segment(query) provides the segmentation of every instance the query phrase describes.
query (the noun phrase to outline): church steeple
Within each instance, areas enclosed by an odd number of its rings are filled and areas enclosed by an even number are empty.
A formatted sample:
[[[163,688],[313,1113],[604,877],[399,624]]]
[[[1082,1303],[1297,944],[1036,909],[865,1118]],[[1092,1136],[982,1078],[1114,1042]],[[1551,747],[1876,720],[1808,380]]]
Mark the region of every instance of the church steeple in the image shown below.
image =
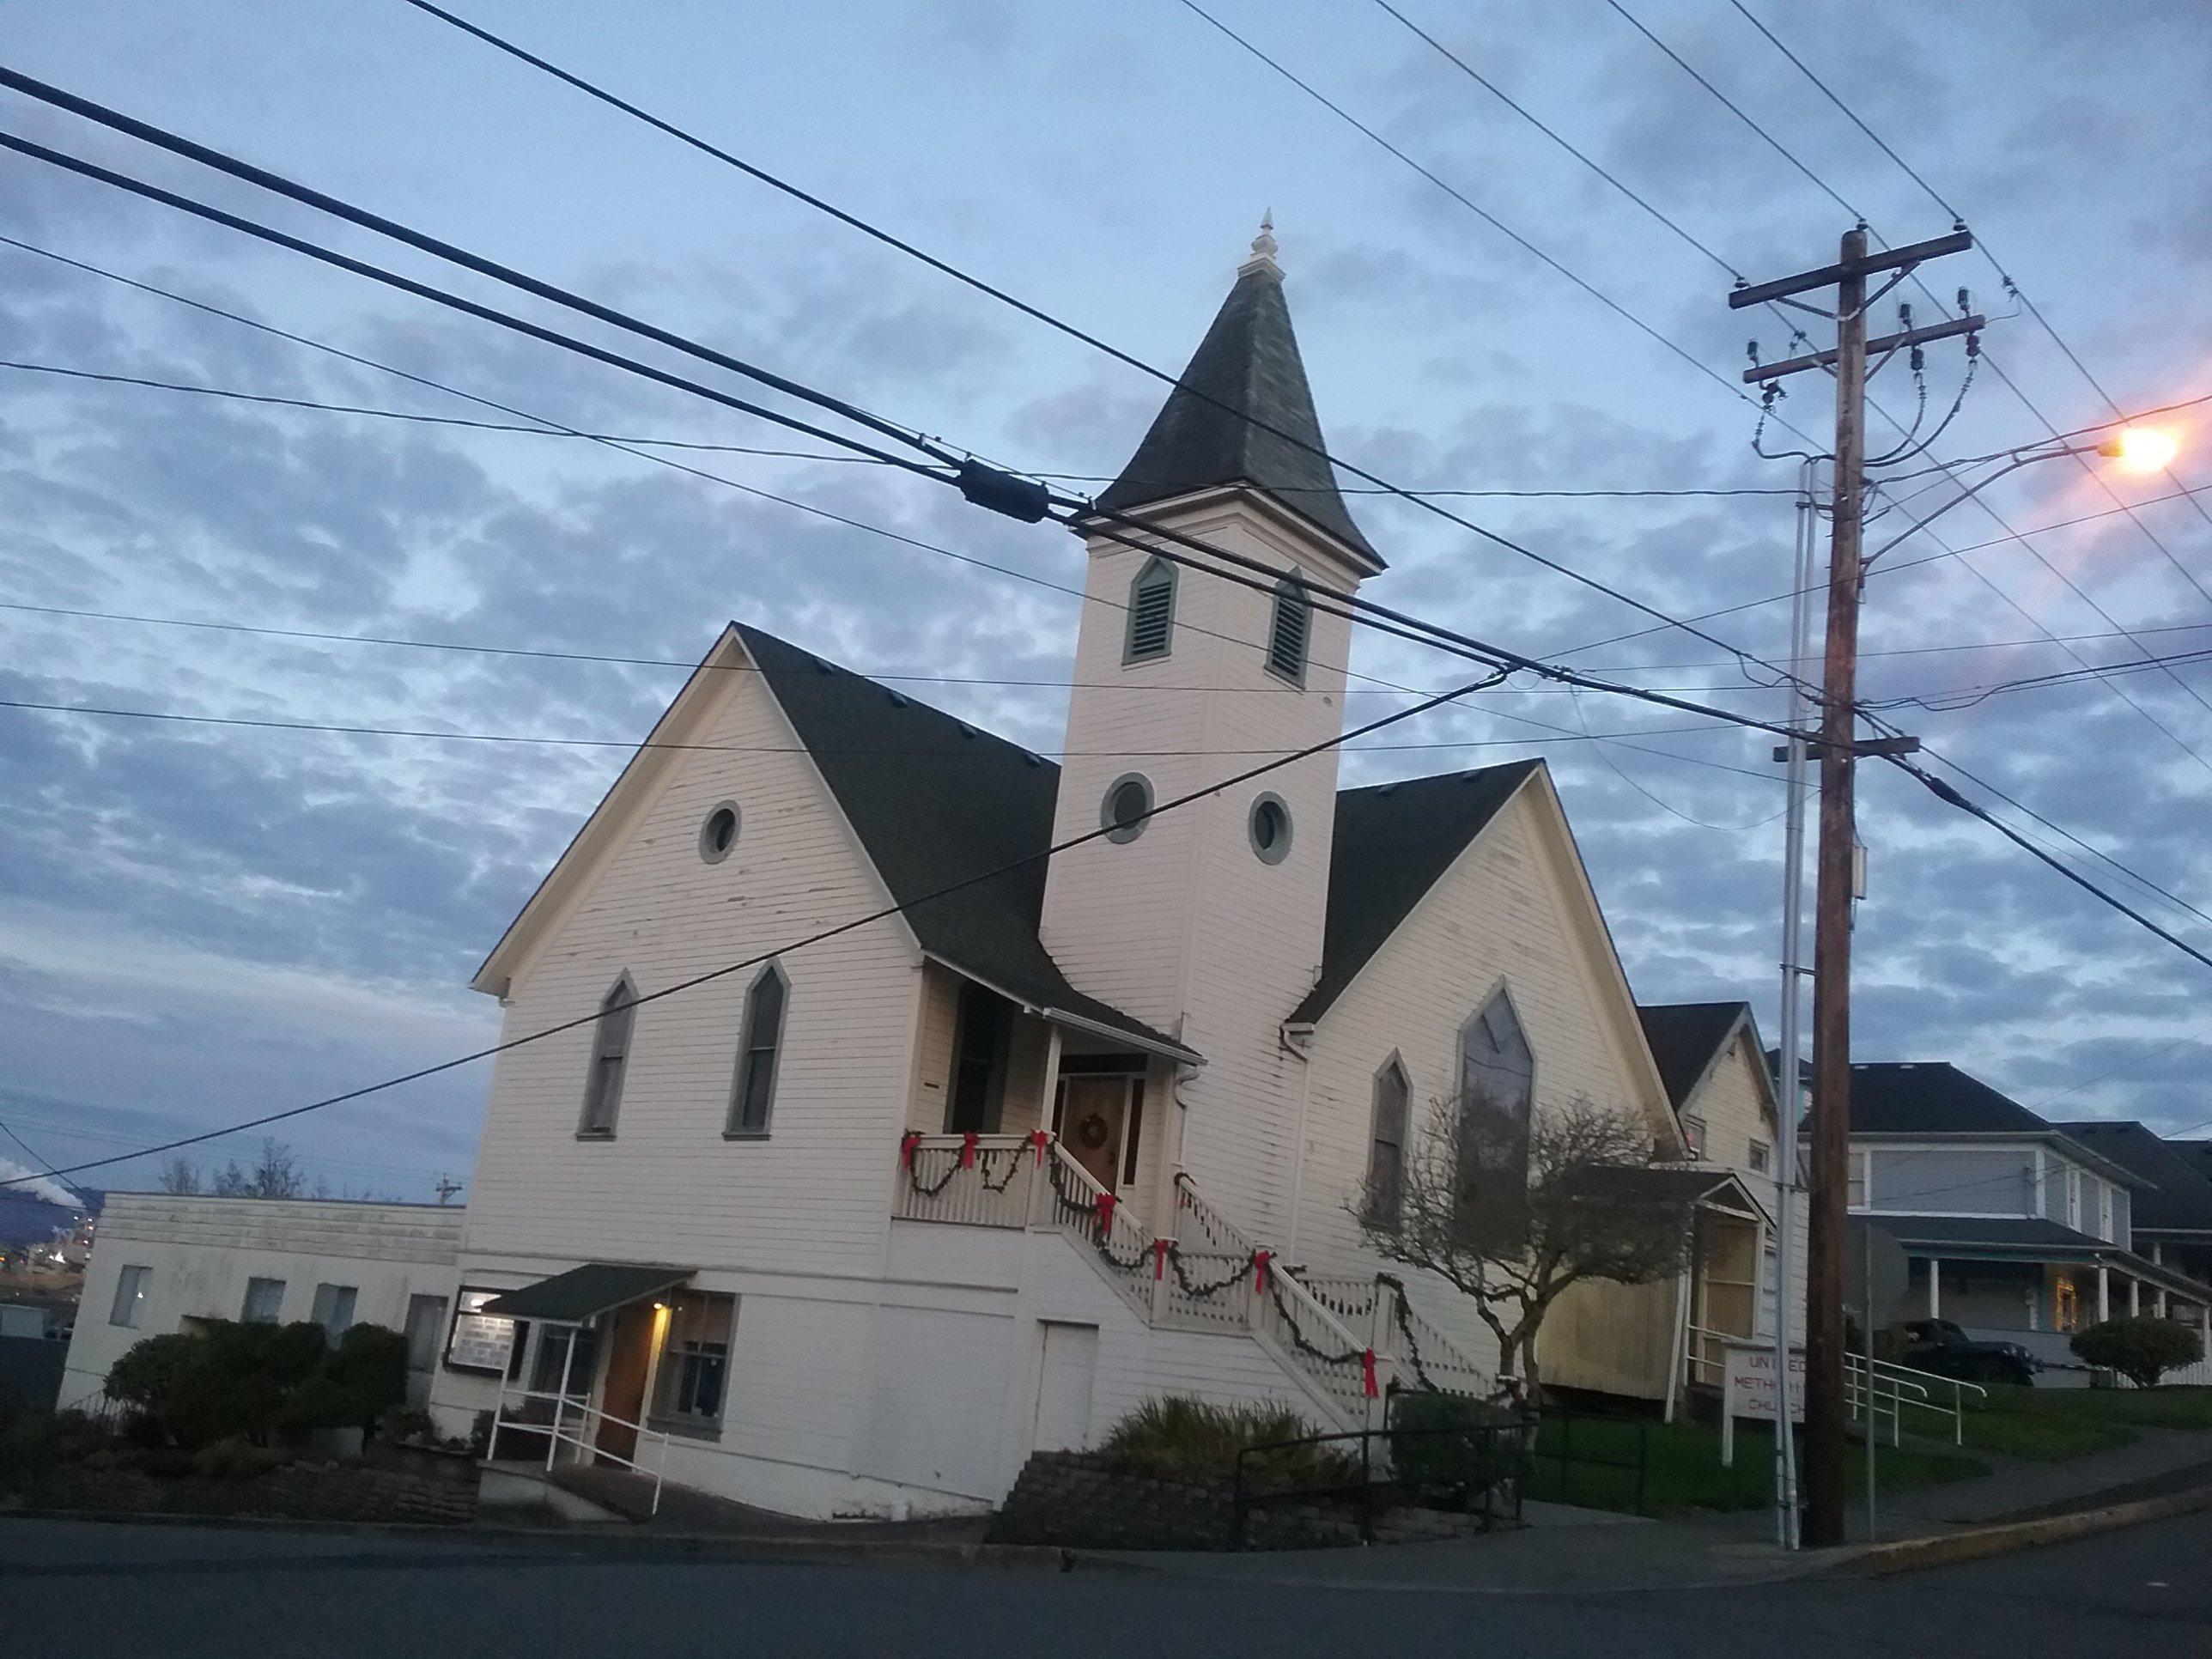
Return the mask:
[[[1352,519],[1327,461],[1316,453],[1325,446],[1285,301],[1270,213],[1220,311],[1133,457],[1113,483],[1097,498],[1099,506],[1125,512],[1210,489],[1241,484],[1261,490],[1352,550],[1378,571],[1383,562]]]

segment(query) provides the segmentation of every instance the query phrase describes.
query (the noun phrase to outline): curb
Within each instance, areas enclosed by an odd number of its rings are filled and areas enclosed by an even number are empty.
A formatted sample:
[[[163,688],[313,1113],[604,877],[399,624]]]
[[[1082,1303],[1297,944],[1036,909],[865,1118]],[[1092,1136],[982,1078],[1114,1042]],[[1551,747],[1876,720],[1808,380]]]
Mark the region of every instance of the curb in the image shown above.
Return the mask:
[[[2026,1550],[2212,1509],[2212,1484],[2177,1492],[2014,1522],[1981,1526],[1954,1532],[1865,1547],[1855,1565],[1863,1571],[1880,1577],[1954,1565]]]

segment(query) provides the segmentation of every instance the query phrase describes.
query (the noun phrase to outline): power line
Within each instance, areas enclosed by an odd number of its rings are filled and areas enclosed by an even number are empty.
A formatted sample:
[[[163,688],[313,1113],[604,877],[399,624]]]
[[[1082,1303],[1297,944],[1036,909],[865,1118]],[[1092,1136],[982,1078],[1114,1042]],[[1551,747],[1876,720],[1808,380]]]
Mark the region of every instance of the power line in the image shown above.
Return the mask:
[[[575,429],[538,415],[221,307],[34,245],[0,236],[3,243],[121,284],[499,411],[573,433]],[[597,441],[624,453],[910,547],[1110,608],[1127,611],[1126,604],[933,544],[795,498],[765,490],[647,451],[627,448],[617,441],[602,438]],[[1622,746],[1670,760],[1771,780],[1769,775],[1620,739]],[[1492,709],[1492,718],[1571,737],[1572,729],[1507,711]],[[1420,690],[1348,669],[1346,672],[1379,690],[1413,696],[1425,695]],[[1192,623],[1193,631],[1258,649],[1258,644]],[[443,648],[435,643],[379,639],[374,643],[420,644],[428,648]]]
[[[1024,520],[1051,515],[1156,556],[1272,594],[1285,582],[1300,590],[1310,609],[1495,666],[1508,667],[1597,690],[1619,690],[1655,703],[1788,735],[1777,725],[1644,689],[1620,688],[1409,615],[1358,596],[1342,594],[1297,574],[1280,573],[1259,560],[1193,538],[1181,532],[1079,499],[1054,496],[1040,484],[1034,497],[1023,494],[1018,481],[969,463],[957,477],[900,461],[909,471],[960,489],[969,498]],[[660,382],[750,410],[741,401],[629,358],[108,169],[1,132],[1,145],[361,275]],[[1191,547],[1212,560],[1250,569],[1266,580],[1240,575],[1100,526],[1102,519],[1126,525],[1146,536]],[[871,445],[781,416],[816,437],[869,453]],[[1634,607],[1671,624],[1673,618],[1639,601],[1627,599]],[[981,491],[970,489],[971,471],[987,474]],[[1727,641],[1699,634],[1723,650],[1738,650]],[[0,69],[0,85],[13,73]]]
[[[985,753],[972,743],[951,742],[939,747],[907,745],[834,747],[802,744],[741,744],[605,738],[325,722],[244,716],[225,716],[0,697],[0,709],[204,726],[375,738],[580,748],[717,753],[830,755],[915,757],[943,760],[975,757]],[[996,737],[993,739],[1033,758],[1097,757],[1243,757],[1284,753],[1279,748],[1033,750]],[[1349,753],[1523,746],[1538,739],[1511,738],[1378,744],[1345,749]],[[1622,738],[1727,731],[1727,726],[1710,724],[1598,733],[1565,733],[1562,740],[1613,741]]]
[[[1739,0],[1729,0],[1732,6],[1871,142],[1942,209],[1963,226],[1964,217],[1933,186],[1875,131],[1802,58]],[[1978,239],[1977,245],[1996,274],[2110,408],[2119,415],[2118,405],[2024,291],[2016,283],[1985,243]],[[2212,592],[2130,509],[2128,515],[2161,555],[2210,604]],[[2009,391],[2056,437],[2058,429],[1992,358],[1990,366]],[[2112,501],[2126,505],[2086,458],[2075,457],[2081,468]],[[2209,524],[2212,524],[2212,512],[2200,501],[2193,502]],[[2162,470],[2177,486],[2181,482],[2170,467]]]
[[[1638,32],[1659,50],[1759,137],[1826,193],[1862,223],[1866,222],[1866,216],[1844,200],[1813,170],[1790,151],[1733,100],[1722,93],[1712,82],[1697,70],[1683,58],[1638,19],[1616,0],[1608,0],[1613,9],[1632,26]],[[2117,686],[2112,686],[2113,694],[2132,708],[2164,736],[2209,770],[2212,770],[2212,764],[2140,702]],[[1961,560],[1962,564],[1980,580],[1996,592],[2024,617],[2048,636],[2057,638],[2053,635],[1987,577],[1968,562]],[[1976,497],[1978,504],[2007,534],[2008,538],[2017,540],[2040,561],[2049,563],[2025,537],[2013,531],[2009,524],[1987,501]],[[1992,368],[2019,397],[2018,387],[2014,387],[1993,358],[1989,358]],[[2093,601],[2087,600],[2086,595],[2081,595],[2089,604],[2116,627],[2121,626]],[[1915,277],[1916,286],[1933,301],[1934,296],[1926,285]],[[2184,691],[2202,703],[2205,701],[2192,690],[2183,684]],[[1924,532],[1941,546],[1946,546],[1941,537],[1931,531]],[[2042,416],[2039,410],[2036,412],[2039,419],[2049,429],[2051,423]],[[1760,27],[1760,32],[1772,37],[1755,18],[1752,18],[1754,26]],[[1936,198],[1939,206],[1945,206],[1945,211],[1951,211],[1940,198]],[[1793,54],[1789,54],[1784,47],[1784,54],[1791,57],[1793,62],[1796,61]],[[2130,511],[2128,515],[2133,520],[2136,517]],[[2075,585],[2068,580],[2067,585],[2072,588]],[[2197,506],[2202,509],[2202,502],[2196,502]],[[2075,659],[2078,662],[2081,660],[2077,655]],[[2145,649],[2145,656],[2151,654]],[[1834,95],[1829,92],[1829,96],[1832,99]],[[1827,92],[1824,85],[1821,90]],[[2081,590],[2075,588],[2078,595]],[[2139,526],[2141,520],[2136,520]],[[1751,16],[1747,11],[1746,17]],[[1738,9],[1742,9],[1739,3]]]
[[[1191,0],[1181,3],[1255,59],[1431,183],[1565,280],[1747,405],[1757,406],[1753,400],[1684,348],[1506,223],[1410,154],[1251,41]],[[1793,426],[1789,428],[1808,442],[1814,441]]]
[[[499,422],[326,401],[48,363],[0,358],[0,368],[87,381],[197,395],[258,404],[497,433],[582,440],[594,442],[834,464],[884,465],[877,457],[653,436],[621,435],[514,422]],[[1668,487],[1523,489],[1454,488],[1411,490],[1405,493],[1438,498],[1557,499],[1715,498],[1783,496],[1796,493],[1787,489],[1759,487]],[[1044,480],[1080,483],[1112,483],[1114,475],[1026,470],[1022,476]],[[1395,494],[1352,485],[1342,494]],[[1298,489],[1286,487],[1280,493],[1296,495]]]
[[[1741,281],[1741,274],[1731,263],[1515,100],[1509,94],[1388,0],[1374,0],[1381,9],[1506,106],[1595,173],[1674,234],[1728,275]]]
[[[875,909],[759,953],[540,1030],[346,1091],[230,1125],[120,1154],[70,1165],[56,1175],[70,1174],[169,1152],[343,1104],[491,1058],[669,997],[890,919],[989,882],[1174,811],[1455,701],[1504,678],[1501,673],[1450,689],[1359,726],[1156,805],[1142,814],[1101,826],[913,898]],[[0,1180],[3,1188],[37,1176]]]
[[[1157,380],[1317,459],[1521,556],[1663,622],[1668,615],[1627,593],[1444,507],[1425,494],[1409,490],[1363,466],[1340,459],[1322,447],[1212,394],[951,264],[810,192],[428,0],[406,0],[406,3],[702,152],[974,289]],[[1722,650],[1735,651],[1730,643],[1700,635]],[[1721,380],[1732,395],[1743,395]]]
[[[0,82],[264,186],[397,237],[501,280],[513,280],[527,290],[655,338],[678,343],[680,347],[772,384],[781,384],[780,378],[683,341],[680,338],[185,140],[0,69]],[[649,367],[99,167],[7,135],[0,135],[0,143],[17,151],[109,183],[619,367],[631,367],[653,379],[682,389],[698,389],[702,394],[753,413],[758,409],[706,388],[694,388],[692,384]],[[1455,651],[1500,671],[1499,676],[1517,669],[1538,673],[1569,684],[1634,696],[1662,705],[1788,736],[1790,734],[1773,723],[1695,703],[1647,689],[1628,688],[1596,681],[1589,677],[1473,639],[1470,636],[1351,597],[1330,595],[1343,605],[1358,607],[1356,615],[1311,597],[1316,592],[1327,593],[1311,583],[1299,583],[1309,591],[1309,604],[1330,614],[1346,616],[1370,627],[1380,627],[1384,631]],[[1070,504],[1066,513],[1066,519],[1079,522],[1101,517],[1117,519],[1149,536],[1162,536],[1185,542],[1217,560],[1245,564],[1272,575],[1258,561],[1245,559],[1231,551],[1190,540],[1176,532],[1112,513],[1103,514],[1089,502]],[[1097,532],[1227,580],[1241,581],[1250,587],[1262,585],[1248,578],[1241,578],[1217,567],[1200,563],[1158,547],[1109,531]],[[859,441],[791,418],[760,410],[769,417],[820,439],[853,448],[867,449]],[[966,468],[955,478],[935,472],[923,465],[901,460],[896,462],[917,474],[963,485],[964,493],[968,478]],[[810,399],[842,413],[852,406],[801,388]],[[1015,517],[1032,517],[1036,514],[1008,507],[1002,495],[998,501],[986,502],[1014,512]],[[1630,602],[1671,623],[1675,620],[1638,602]],[[2023,841],[2022,845],[2047,861],[2048,855]],[[1504,540],[1480,526],[1469,526],[1492,539]],[[2144,924],[2171,939],[2172,937],[2146,921]],[[869,422],[882,424],[876,417],[860,412]],[[926,442],[916,446],[942,455]],[[1724,641],[1714,641],[1724,649],[1735,650]],[[2087,885],[2085,879],[2069,872],[2069,877]],[[1387,623],[1372,620],[1376,616],[1390,619]],[[1431,511],[1443,511],[1425,502]],[[989,493],[998,493],[994,484]],[[1419,632],[1407,632],[1408,627]]]

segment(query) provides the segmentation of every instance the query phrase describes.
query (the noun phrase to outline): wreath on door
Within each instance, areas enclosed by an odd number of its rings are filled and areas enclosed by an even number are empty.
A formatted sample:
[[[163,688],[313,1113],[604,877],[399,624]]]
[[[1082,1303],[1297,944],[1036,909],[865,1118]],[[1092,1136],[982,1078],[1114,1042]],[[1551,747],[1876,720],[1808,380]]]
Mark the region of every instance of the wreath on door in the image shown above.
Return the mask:
[[[1088,1150],[1096,1151],[1104,1147],[1110,1133],[1109,1123],[1102,1113],[1093,1110],[1077,1125],[1076,1138],[1081,1146]]]

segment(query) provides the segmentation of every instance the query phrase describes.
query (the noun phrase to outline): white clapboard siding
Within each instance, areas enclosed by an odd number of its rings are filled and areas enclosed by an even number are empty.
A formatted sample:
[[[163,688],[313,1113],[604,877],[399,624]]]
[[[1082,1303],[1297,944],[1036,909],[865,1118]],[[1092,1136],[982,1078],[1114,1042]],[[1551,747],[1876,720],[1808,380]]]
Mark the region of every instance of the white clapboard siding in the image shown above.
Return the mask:
[[[1223,1210],[1255,1235],[1278,1231],[1287,1218],[1299,1077],[1276,1042],[1279,1022],[1313,984],[1321,958],[1338,765],[1334,750],[1154,819],[1133,842],[1093,842],[1055,857],[1048,878],[1042,934],[1077,987],[1179,1036],[1206,1060],[1182,1086],[1181,1160]],[[1089,594],[1079,632],[1075,677],[1085,689],[1072,702],[1054,839],[1096,829],[1108,787],[1125,772],[1143,772],[1164,803],[1269,756],[1304,748],[1340,732],[1349,623],[1322,613],[1312,617],[1310,663],[1303,689],[1290,686],[1264,666],[1272,594],[1188,574],[1178,584],[1174,642],[1169,654],[1130,665],[1122,661],[1127,587],[1148,556],[1100,538],[1090,543]],[[1263,502],[1235,499],[1178,516],[1176,527],[1345,591],[1354,575],[1320,539]],[[1264,792],[1281,796],[1291,813],[1291,850],[1281,863],[1266,864],[1252,850],[1248,826],[1253,802]]]
[[[583,1027],[500,1056],[495,1074],[470,1210],[470,1253],[854,1272],[871,1269],[882,1250],[896,1135],[908,1114],[922,972],[904,925],[892,918],[782,957],[790,988],[770,1134],[764,1139],[725,1139],[744,997],[758,970],[750,968],[637,1009],[614,1139],[598,1142],[576,1137],[592,1029]],[[718,745],[727,752],[688,752],[661,769],[520,955],[507,1000],[504,1032],[511,1038],[589,1012],[624,971],[643,994],[884,907],[887,895],[757,674],[731,671],[706,676],[662,740]],[[702,821],[724,799],[740,807],[742,834],[726,859],[710,865],[697,852]]]
[[[1457,1086],[1459,1030],[1499,987],[1509,990],[1534,1056],[1534,1103],[1539,1112],[1583,1099],[1643,1113],[1658,1136],[1671,1134],[1671,1118],[1601,921],[1581,876],[1547,777],[1537,774],[1499,811],[1317,1023],[1311,1039],[1295,1228],[1288,1250],[1319,1274],[1364,1276],[1387,1264],[1364,1242],[1353,1214],[1367,1172],[1375,1076],[1395,1053],[1412,1084],[1411,1134],[1425,1133],[1436,1103],[1449,1100]],[[1462,1295],[1418,1279],[1408,1286],[1419,1309],[1480,1364],[1496,1366],[1496,1343]],[[1553,1372],[1573,1358],[1547,1348]]]

